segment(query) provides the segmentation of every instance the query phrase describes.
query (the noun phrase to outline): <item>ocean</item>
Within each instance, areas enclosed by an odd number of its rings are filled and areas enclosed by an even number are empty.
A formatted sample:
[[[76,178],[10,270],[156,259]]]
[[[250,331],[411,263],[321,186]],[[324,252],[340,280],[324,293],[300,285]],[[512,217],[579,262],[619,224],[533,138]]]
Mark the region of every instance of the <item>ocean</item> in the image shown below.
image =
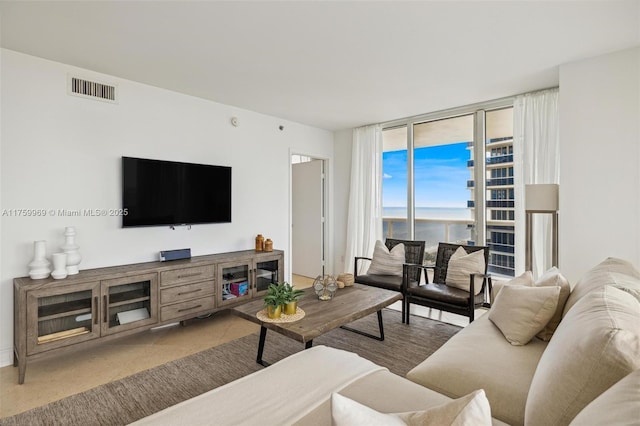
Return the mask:
[[[448,208],[416,207],[415,212],[416,221],[415,230],[415,240],[425,240],[427,251],[435,250],[439,242],[453,242],[464,243],[471,238],[471,229],[469,224],[472,219],[470,210],[466,208]],[[407,209],[404,207],[383,207],[383,232],[385,237],[390,237],[400,239],[408,239],[408,233],[406,223]],[[448,221],[457,221],[462,220],[470,222],[457,223],[445,223]],[[420,219],[430,219],[430,221],[420,221]],[[388,218],[394,218],[390,221]]]

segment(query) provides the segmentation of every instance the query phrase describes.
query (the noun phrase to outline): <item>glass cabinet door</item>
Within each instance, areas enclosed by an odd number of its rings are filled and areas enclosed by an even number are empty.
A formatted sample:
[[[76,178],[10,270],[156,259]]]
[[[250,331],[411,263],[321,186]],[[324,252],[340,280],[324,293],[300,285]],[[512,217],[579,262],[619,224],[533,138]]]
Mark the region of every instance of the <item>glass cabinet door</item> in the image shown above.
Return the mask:
[[[98,295],[99,295],[100,282],[93,282],[53,289],[44,288],[29,293],[27,301],[27,314],[28,330],[37,330],[37,333],[29,333],[27,339],[27,353],[32,354],[92,339],[100,336]]]
[[[158,286],[157,273],[122,278],[102,281],[102,331],[104,335],[155,323],[158,321],[157,308],[158,304],[157,300]]]
[[[239,302],[243,302],[249,299],[251,295],[251,275],[252,267],[250,259],[249,261],[230,262],[218,264],[217,282],[220,284],[218,295],[218,306],[231,305]]]
[[[284,273],[281,261],[281,257],[277,256],[265,256],[256,260],[255,275],[255,283],[253,287],[253,296],[259,296],[265,294],[270,284],[275,283],[282,282]]]

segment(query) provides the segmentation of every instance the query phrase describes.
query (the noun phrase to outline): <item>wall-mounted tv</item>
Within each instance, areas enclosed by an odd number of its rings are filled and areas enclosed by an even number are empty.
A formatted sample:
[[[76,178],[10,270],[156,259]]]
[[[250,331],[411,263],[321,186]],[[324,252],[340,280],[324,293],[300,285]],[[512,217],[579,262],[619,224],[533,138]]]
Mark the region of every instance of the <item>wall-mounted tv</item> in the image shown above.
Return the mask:
[[[167,161],[126,157],[122,157],[122,206],[126,213],[123,217],[122,227],[158,226],[165,225],[182,225],[231,222],[231,167]]]

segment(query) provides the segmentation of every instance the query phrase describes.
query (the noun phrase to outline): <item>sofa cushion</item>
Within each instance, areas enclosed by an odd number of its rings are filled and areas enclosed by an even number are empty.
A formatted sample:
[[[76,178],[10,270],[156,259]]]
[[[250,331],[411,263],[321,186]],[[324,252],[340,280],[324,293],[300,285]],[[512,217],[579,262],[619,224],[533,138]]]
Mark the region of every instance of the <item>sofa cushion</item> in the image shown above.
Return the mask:
[[[405,249],[404,244],[401,243],[394,246],[390,251],[382,241],[378,240],[375,244],[374,250],[370,266],[366,274],[383,275],[393,275],[402,277],[403,273],[403,265],[405,262]]]
[[[539,332],[545,327],[556,311],[560,287],[541,287],[505,286],[498,295],[494,304],[488,314],[489,318],[501,331],[507,340],[513,345],[525,345]]]
[[[532,425],[553,424],[567,424],[589,403],[619,380],[636,369],[640,368],[640,303],[630,294],[611,286],[605,286],[587,294],[578,301],[561,322],[540,360],[531,384],[526,404],[525,422]]]
[[[581,298],[593,290],[607,285],[622,288],[629,292],[635,292],[636,295],[640,293],[640,273],[632,264],[625,260],[611,257],[609,257],[585,273],[574,286],[564,308],[563,316],[566,316],[568,312],[577,302]]]
[[[480,250],[467,254],[463,247],[459,247],[451,256],[448,263],[445,284],[452,287],[458,288],[470,293],[470,274],[484,274],[486,269],[485,262],[484,251]],[[474,295],[478,295],[482,289],[483,277],[475,277],[474,284]]]
[[[466,396],[434,407],[426,408],[425,410],[400,413],[392,413],[388,414],[379,412],[367,406],[336,393],[332,394],[332,422],[333,426],[382,425],[394,425],[439,426],[445,424],[454,426],[469,425],[488,426],[492,424],[491,414],[489,405],[483,390],[478,390]]]
[[[402,290],[402,276],[401,276],[370,274],[365,275],[358,275],[355,282],[389,290],[400,291]],[[417,285],[416,281],[413,283]]]
[[[629,424],[633,422],[640,422],[640,370],[636,370],[615,384],[587,405],[573,420],[569,426],[602,425],[618,425]]]
[[[214,423],[218,425],[292,424],[328,399],[332,393],[372,373],[386,369],[354,353],[319,345],[292,355],[270,366],[204,393],[176,404],[134,423],[136,425],[201,425]],[[251,404],[247,403],[247,397],[251,398]]]
[[[512,346],[504,337],[498,328],[489,320],[487,315],[483,315],[452,337],[449,341],[407,374],[407,378],[421,385],[452,398],[458,398],[478,389],[484,389],[490,404],[493,417],[512,425],[522,425],[524,421],[524,412],[529,387],[539,360],[548,343],[535,338],[527,346]]]
[[[468,306],[470,293],[466,291],[457,288],[451,287],[445,284],[430,283],[417,286],[411,286],[407,289],[407,293],[415,297],[419,297],[438,301],[460,306],[463,307]],[[484,294],[479,294],[474,297],[474,302],[477,304],[484,302]]]

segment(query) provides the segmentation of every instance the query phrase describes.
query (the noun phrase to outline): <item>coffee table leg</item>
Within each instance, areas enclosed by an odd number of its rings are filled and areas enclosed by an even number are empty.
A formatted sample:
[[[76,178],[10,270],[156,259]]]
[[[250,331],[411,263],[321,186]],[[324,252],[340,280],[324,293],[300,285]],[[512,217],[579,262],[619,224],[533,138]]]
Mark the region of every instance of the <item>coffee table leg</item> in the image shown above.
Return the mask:
[[[311,348],[313,344],[313,340],[312,340],[305,342],[305,349],[307,349]]]
[[[339,327],[341,328],[358,334],[381,341],[384,341],[384,332],[382,314],[382,310],[377,311],[379,329],[380,335],[378,336],[359,330],[350,327],[344,326]]]
[[[266,334],[267,330],[264,326],[261,326],[261,330],[260,333],[258,350],[256,362],[261,365],[266,367],[270,364],[262,360],[262,357],[266,338]]]

